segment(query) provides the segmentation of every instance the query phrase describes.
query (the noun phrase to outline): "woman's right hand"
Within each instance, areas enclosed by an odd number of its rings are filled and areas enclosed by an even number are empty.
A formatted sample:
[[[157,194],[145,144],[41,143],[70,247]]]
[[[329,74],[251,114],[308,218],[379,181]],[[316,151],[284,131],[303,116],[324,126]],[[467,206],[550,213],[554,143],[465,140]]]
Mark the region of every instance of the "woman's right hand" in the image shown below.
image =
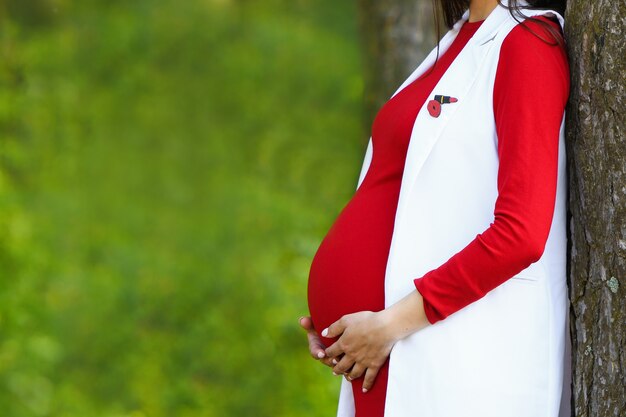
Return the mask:
[[[334,368],[335,364],[332,363],[332,359],[327,357],[325,353],[326,346],[322,342],[319,336],[315,330],[313,324],[311,317],[307,316],[304,316],[299,318],[299,323],[302,328],[307,331],[307,335],[309,344],[309,348],[311,356],[325,365],[329,366],[330,368]]]

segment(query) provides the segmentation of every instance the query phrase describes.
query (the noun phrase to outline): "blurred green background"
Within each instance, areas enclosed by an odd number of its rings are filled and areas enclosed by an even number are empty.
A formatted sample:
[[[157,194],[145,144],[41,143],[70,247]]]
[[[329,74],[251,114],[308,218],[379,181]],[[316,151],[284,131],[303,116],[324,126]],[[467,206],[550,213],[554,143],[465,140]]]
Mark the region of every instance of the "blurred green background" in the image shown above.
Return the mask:
[[[169,416],[330,416],[335,414],[340,379],[310,357],[305,335],[296,318],[307,314],[306,287],[309,264],[327,229],[354,192],[366,144],[362,104],[363,83],[355,1],[307,0],[0,0],[0,417],[63,416],[152,417]]]

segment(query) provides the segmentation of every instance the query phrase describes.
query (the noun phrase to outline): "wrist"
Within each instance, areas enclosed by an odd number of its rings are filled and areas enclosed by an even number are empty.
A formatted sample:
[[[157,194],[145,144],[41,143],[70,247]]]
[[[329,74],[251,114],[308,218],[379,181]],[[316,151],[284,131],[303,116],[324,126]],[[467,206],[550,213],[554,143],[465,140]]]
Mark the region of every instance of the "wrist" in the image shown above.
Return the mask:
[[[391,337],[395,340],[399,340],[404,338],[429,325],[429,323],[426,317],[423,305],[423,299],[420,293],[416,289],[409,294],[397,302],[386,309],[381,311],[383,319]]]

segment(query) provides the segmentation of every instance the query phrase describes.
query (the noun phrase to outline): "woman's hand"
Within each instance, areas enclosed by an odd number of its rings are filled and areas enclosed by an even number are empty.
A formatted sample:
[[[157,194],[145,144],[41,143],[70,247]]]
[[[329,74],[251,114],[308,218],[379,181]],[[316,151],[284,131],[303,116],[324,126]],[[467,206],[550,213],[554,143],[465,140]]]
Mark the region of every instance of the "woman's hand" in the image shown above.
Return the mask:
[[[326,350],[326,356],[336,363],[333,369],[335,375],[344,374],[349,381],[365,375],[362,386],[363,392],[367,392],[373,385],[376,376],[388,357],[394,344],[398,339],[391,325],[386,321],[388,317],[382,312],[363,311],[345,315],[322,332],[323,337],[341,337]],[[343,357],[338,359],[342,353]]]
[[[334,364],[332,363],[332,359],[327,357],[325,352],[326,346],[322,342],[314,328],[313,323],[311,317],[306,316],[301,318],[300,316],[299,323],[302,328],[307,331],[307,335],[309,344],[310,353],[313,358],[330,367],[334,367]]]
[[[332,372],[337,375],[345,373],[348,381],[365,375],[362,386],[363,392],[367,392],[372,387],[379,370],[383,366],[393,347],[397,341],[429,325],[423,306],[423,300],[419,291],[415,290],[393,305],[379,312],[364,311],[345,315],[322,331],[322,336],[331,338],[341,336],[338,340],[325,350],[326,357],[336,364]]]

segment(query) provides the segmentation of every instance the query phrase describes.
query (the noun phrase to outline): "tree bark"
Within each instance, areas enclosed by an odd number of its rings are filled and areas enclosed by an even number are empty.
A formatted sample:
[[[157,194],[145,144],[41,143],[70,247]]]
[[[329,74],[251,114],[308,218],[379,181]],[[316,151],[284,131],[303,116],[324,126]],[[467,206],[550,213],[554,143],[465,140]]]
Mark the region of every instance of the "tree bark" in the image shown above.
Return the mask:
[[[419,64],[436,44],[438,39],[434,29],[431,0],[359,0],[359,23],[365,60],[365,88],[366,124],[368,132],[376,113],[405,79]]]
[[[571,92],[566,115],[566,126],[570,192],[569,201],[571,216],[570,229],[571,251],[569,279],[571,305],[570,328],[572,339],[572,408],[576,417],[626,416],[626,355],[624,351],[626,307],[625,289],[626,267],[626,144],[624,136],[624,83],[626,47],[624,41],[626,34],[626,2],[607,0],[569,0],[565,16],[565,30],[570,60],[571,80]]]

